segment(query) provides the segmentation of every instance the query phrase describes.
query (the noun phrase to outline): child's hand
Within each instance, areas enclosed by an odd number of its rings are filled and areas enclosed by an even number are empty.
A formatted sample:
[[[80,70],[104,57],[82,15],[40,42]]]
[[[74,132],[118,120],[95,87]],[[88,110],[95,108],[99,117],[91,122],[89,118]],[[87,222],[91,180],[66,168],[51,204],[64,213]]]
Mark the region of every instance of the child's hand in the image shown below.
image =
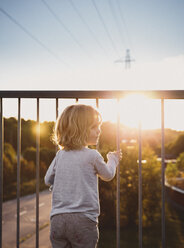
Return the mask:
[[[110,156],[115,156],[118,160],[119,162],[122,158],[122,152],[120,149],[119,151],[109,152],[107,157],[110,158]]]
[[[122,151],[120,150],[118,151],[117,151],[119,159],[119,161],[122,160]]]
[[[119,160],[119,162],[122,158],[122,151],[120,150],[118,151],[113,152],[115,153]]]
[[[53,185],[50,185],[49,190],[51,192],[53,188]]]

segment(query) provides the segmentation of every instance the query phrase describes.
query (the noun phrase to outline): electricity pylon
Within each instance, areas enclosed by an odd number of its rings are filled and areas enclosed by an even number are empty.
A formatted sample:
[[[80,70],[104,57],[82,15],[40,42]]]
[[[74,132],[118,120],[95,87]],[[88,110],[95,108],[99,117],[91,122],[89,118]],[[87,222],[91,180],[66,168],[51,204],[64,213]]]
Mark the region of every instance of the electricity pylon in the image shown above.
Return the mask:
[[[130,50],[128,48],[126,51],[125,59],[119,59],[114,62],[117,63],[125,63],[125,69],[130,69],[131,65],[131,62],[135,61],[135,60],[131,58],[130,54]]]

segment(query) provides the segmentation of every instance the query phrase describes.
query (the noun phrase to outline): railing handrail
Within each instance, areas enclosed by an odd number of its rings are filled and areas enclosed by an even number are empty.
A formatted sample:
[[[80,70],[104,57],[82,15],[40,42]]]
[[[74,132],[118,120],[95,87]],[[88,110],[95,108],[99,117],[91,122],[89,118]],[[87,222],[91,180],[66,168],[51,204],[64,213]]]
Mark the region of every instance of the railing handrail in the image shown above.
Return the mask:
[[[129,95],[134,94],[141,94],[153,99],[184,99],[184,90],[29,90],[14,90],[2,90],[4,91],[0,91],[0,98],[83,98],[87,99],[94,98],[105,99],[122,98]]]

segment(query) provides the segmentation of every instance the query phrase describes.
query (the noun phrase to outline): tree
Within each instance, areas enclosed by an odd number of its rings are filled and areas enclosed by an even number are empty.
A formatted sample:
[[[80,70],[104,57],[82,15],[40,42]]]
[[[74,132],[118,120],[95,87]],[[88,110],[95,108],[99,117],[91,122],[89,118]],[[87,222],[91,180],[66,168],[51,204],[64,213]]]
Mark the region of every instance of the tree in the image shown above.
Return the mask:
[[[46,164],[47,166],[48,167],[52,161],[56,153],[56,150],[54,149],[49,149],[45,147],[42,147],[40,150],[40,160]]]
[[[5,143],[4,146],[3,164],[3,171],[4,181],[8,182],[15,181],[16,175],[16,162],[17,162],[16,158],[16,154],[14,149],[12,145],[8,143]]]
[[[4,138],[5,142],[11,144],[14,149],[16,150],[17,148],[17,120],[14,118],[13,117],[6,119],[5,117],[4,122]]]
[[[161,201],[161,163],[157,161],[157,157],[153,151],[149,146],[148,146],[143,149],[142,159],[143,158],[147,162],[142,164],[142,170],[143,186],[142,184],[143,192],[143,225],[145,226],[149,226],[160,219]]]
[[[52,137],[55,123],[53,122],[46,122],[46,121],[40,124],[40,143],[41,147],[47,148],[53,150],[55,149],[55,146],[52,141]]]
[[[121,203],[121,225],[125,226],[127,225],[129,226],[136,225],[138,213],[138,168],[137,164],[138,154],[137,150],[135,147],[131,149],[127,148],[124,147],[123,152],[123,158],[121,162],[120,163],[120,183],[121,187],[120,192],[122,200]]]
[[[178,136],[176,140],[169,144],[167,150],[168,148],[169,153],[173,154],[174,157],[178,157],[180,153],[184,152],[184,134],[182,134]]]
[[[29,147],[25,149],[23,153],[23,156],[25,160],[30,161],[34,161],[32,162],[36,163],[36,148],[32,147]]]
[[[175,165],[177,164],[172,163],[168,163],[166,169],[165,173],[168,181],[170,181],[170,179],[175,178],[178,176],[179,176],[179,171],[177,166]]]
[[[184,172],[184,152],[183,152],[181,153],[180,153],[177,159],[176,166],[179,171]]]
[[[21,141],[22,149],[23,153],[25,149],[29,147],[36,147],[36,121],[30,120],[25,121],[23,118],[21,121],[21,136],[22,140]]]
[[[36,178],[36,167],[34,161],[32,160],[27,161],[27,160],[22,158],[21,161],[21,182],[27,182],[31,180]]]
[[[5,143],[4,145],[3,164],[3,200],[9,199],[9,197],[10,195],[14,197],[16,196],[16,189],[15,185],[16,181],[16,159],[16,154],[14,149],[12,145],[8,143]]]
[[[4,155],[9,159],[10,163],[14,164],[15,162],[16,164],[16,153],[13,147],[10,143],[5,143],[4,146]]]

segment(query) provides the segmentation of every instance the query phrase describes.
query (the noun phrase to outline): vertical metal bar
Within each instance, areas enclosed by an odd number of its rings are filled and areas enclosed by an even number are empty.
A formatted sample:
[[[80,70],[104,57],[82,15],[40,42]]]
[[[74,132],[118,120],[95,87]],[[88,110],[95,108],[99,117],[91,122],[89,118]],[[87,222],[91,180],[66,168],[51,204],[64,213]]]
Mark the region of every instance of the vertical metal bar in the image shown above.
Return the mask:
[[[40,130],[39,113],[39,98],[37,98],[37,124],[36,141],[36,248],[39,248],[39,168],[40,156],[39,151],[40,153]]]
[[[96,98],[96,108],[99,108],[99,100],[100,99]]]
[[[58,105],[59,107],[58,102],[58,98],[56,98],[56,122],[58,118]],[[56,154],[58,150],[58,146],[56,144],[55,149]],[[50,190],[52,187],[51,185],[51,187]]]
[[[139,168],[138,172],[139,170],[138,176],[139,174],[138,191],[138,204],[139,220],[139,248],[142,248],[142,133],[141,120],[139,123],[139,129],[138,127],[139,131],[138,130],[139,134],[138,136],[139,144],[139,153],[138,157],[139,163]]]
[[[99,100],[100,99],[96,98],[96,107],[98,110],[99,106]],[[99,139],[98,142],[96,146],[96,150],[100,151],[99,150],[99,147],[100,149],[99,144]]]
[[[56,98],[56,121],[58,117],[58,98]]]
[[[17,137],[17,240],[16,238],[17,244],[17,248],[19,248],[20,232],[20,175],[21,155],[21,113],[20,115],[21,107],[21,100],[22,99],[18,98],[18,114]]]
[[[164,99],[161,99],[161,122],[162,138],[161,154],[162,160],[162,248],[163,248],[167,247],[165,245],[165,145],[164,128]]]
[[[3,111],[3,100],[1,97],[0,114],[0,248],[2,248],[2,213],[3,197],[3,154],[4,138],[4,134]]]
[[[120,248],[120,164],[118,164],[117,169],[117,185],[116,206],[116,247],[119,248]],[[119,99],[117,99],[117,130],[117,136],[116,134],[117,140],[117,150],[119,153],[120,149],[120,121],[119,104]]]

